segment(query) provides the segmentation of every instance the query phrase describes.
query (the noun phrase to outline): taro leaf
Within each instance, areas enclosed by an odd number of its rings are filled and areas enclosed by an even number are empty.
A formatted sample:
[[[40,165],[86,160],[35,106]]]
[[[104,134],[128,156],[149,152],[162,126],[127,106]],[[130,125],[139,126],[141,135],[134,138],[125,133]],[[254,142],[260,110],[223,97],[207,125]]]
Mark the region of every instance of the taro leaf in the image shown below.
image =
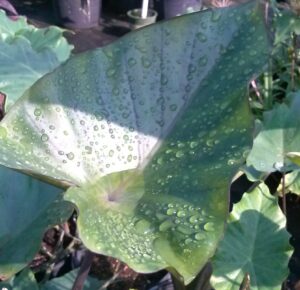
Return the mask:
[[[39,288],[34,276],[33,272],[29,269],[25,268],[21,273],[14,277],[10,279],[10,281],[0,283],[0,289],[3,290],[7,289],[8,290],[39,290]]]
[[[44,286],[42,286],[40,290],[68,290],[72,289],[72,287],[78,274],[79,269],[76,269],[72,271],[59,278],[55,278],[47,282],[46,282]],[[89,276],[88,276],[86,280],[82,289],[84,290],[88,290],[103,289],[100,287],[104,284],[103,282]]]
[[[213,259],[213,275],[211,281],[215,289],[220,290],[239,290],[244,277],[248,273],[250,277],[250,283],[251,289],[268,290],[281,288],[281,284],[288,274],[288,262],[292,252],[289,243],[289,235],[285,228],[286,221],[285,217],[278,206],[277,199],[270,194],[266,185],[261,184],[250,193],[245,193],[242,199],[238,204],[234,205],[233,210],[229,217],[229,223],[226,230],[224,238],[220,243],[217,251]]]
[[[55,68],[69,57],[72,46],[68,45],[67,41],[62,35],[63,30],[55,27],[51,27],[46,29],[38,29],[31,25],[27,25],[25,19],[22,17],[16,21],[10,20],[1,9],[0,12],[0,80],[0,92],[4,93],[8,96],[7,103],[8,109],[24,92],[28,88],[38,79]]]
[[[124,261],[137,271],[150,272],[166,267],[175,268],[184,278],[186,283],[192,280],[214,251],[223,231],[228,209],[228,186],[234,173],[243,161],[245,151],[251,142],[251,117],[245,95],[246,84],[262,67],[267,60],[269,43],[265,26],[263,9],[253,2],[238,7],[213,10],[187,15],[133,32],[109,46],[74,57],[55,71],[41,79],[27,91],[21,100],[17,102],[1,123],[0,138],[0,162],[8,166],[25,170],[72,183],[81,187],[69,189],[65,198],[74,202],[79,208],[78,228],[81,237],[87,247],[93,251],[114,256]]]
[[[33,49],[37,52],[41,52],[45,50],[50,49],[56,56],[60,63],[68,59],[73,46],[68,44],[66,39],[63,36],[64,30],[60,28],[55,26],[51,26],[46,28],[36,28],[35,26],[27,24],[25,17],[20,17],[19,16],[17,20],[13,20],[6,16],[5,12],[0,9],[0,39],[3,41],[10,42],[19,37],[23,37],[27,39],[31,44]]]
[[[69,202],[63,201],[58,189],[51,186],[35,180],[30,177],[2,167],[0,169],[0,264],[0,277],[3,279],[10,277],[23,268],[31,261],[36,253],[39,249],[43,234],[47,228],[53,225],[61,223],[71,215],[73,207]]]
[[[247,165],[252,166],[257,170],[263,172],[286,171],[300,168],[290,159],[293,157],[289,157],[289,152],[294,154],[300,151],[300,117],[299,113],[300,101],[300,94],[295,94],[288,105],[284,103],[279,105],[270,111],[265,112],[263,118],[263,124],[260,132],[254,140],[253,147],[247,159]]]

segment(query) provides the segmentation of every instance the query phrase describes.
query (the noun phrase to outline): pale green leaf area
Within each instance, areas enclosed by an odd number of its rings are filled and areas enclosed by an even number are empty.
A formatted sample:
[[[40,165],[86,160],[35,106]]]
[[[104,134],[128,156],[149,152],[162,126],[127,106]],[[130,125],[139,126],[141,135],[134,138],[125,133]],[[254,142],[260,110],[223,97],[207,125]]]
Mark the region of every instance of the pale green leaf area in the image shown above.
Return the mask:
[[[252,166],[257,170],[262,172],[287,171],[299,168],[293,160],[300,149],[300,117],[299,113],[300,101],[300,94],[296,94],[290,99],[289,104],[285,103],[278,105],[273,109],[264,113],[262,127],[260,132],[254,140],[253,147],[247,159],[247,165]]]
[[[299,170],[296,170],[290,173],[285,175],[285,186],[287,190],[295,194],[300,195],[300,174]]]
[[[244,161],[251,141],[252,120],[245,95],[247,82],[257,73],[261,71],[268,58],[269,43],[264,22],[264,11],[253,2],[238,7],[207,11],[188,15],[154,25],[129,34],[109,46],[74,57],[32,86],[7,114],[1,123],[0,134],[0,162],[6,166],[25,170],[80,186],[71,188],[65,195],[65,199],[74,202],[79,210],[78,228],[80,236],[86,246],[93,251],[119,258],[137,271],[152,272],[167,267],[174,269],[184,277],[185,283],[189,283],[213,254],[223,231],[228,209],[228,187],[235,172]]]
[[[250,193],[245,193],[241,201],[234,206],[229,218],[229,222],[223,239],[220,243],[212,262],[214,271],[211,281],[213,287],[217,290],[239,290],[244,277],[247,272],[250,276],[250,284],[251,290],[276,290],[281,289],[281,284],[288,274],[288,262],[292,252],[289,242],[290,234],[285,230],[286,221],[285,217],[278,206],[277,199],[270,194],[266,185],[261,184]]]
[[[57,27],[51,27],[44,29],[39,29],[27,24],[25,17],[19,17],[18,20],[12,20],[8,18],[3,10],[0,10],[0,91],[7,95],[6,109],[9,109],[12,104],[37,80],[44,75],[54,69],[62,62],[69,58],[73,46],[69,45],[63,35],[63,30]]]
[[[44,50],[50,49],[56,55],[59,62],[62,62],[68,59],[73,48],[73,45],[68,44],[66,39],[63,37],[63,33],[65,30],[55,26],[50,26],[46,28],[38,28],[32,25],[28,24],[26,18],[20,15],[17,20],[13,20],[6,16],[6,13],[0,9],[0,39],[9,43],[10,42],[19,37],[23,37],[27,39],[30,43],[32,47],[36,52],[40,52]]]
[[[35,180],[28,176],[16,172],[6,168],[1,167],[0,170],[0,276],[2,279],[9,278],[23,268],[33,259],[34,255],[38,252],[43,235],[47,228],[63,222],[68,219],[73,210],[73,206],[69,202],[62,200],[59,189]]]
[[[68,290],[72,289],[72,287],[78,274],[79,269],[75,269],[61,277],[52,279],[52,280],[46,282],[40,289],[41,290]],[[83,290],[96,290],[101,288],[105,281],[100,281],[96,279],[89,276],[88,276],[84,283]]]
[[[4,282],[0,282],[0,289],[3,290],[38,290],[40,289],[36,281],[33,273],[29,268],[25,268],[22,272],[12,278],[8,281]]]

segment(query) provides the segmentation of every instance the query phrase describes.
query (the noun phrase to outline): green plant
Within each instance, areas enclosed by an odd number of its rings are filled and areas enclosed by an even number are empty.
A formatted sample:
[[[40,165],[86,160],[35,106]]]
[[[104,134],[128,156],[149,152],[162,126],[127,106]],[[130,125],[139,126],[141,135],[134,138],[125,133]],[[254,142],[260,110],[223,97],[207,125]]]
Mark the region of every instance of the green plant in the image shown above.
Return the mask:
[[[86,247],[95,252],[116,257],[124,261],[135,270],[147,273],[166,268],[185,284],[190,283],[213,255],[224,232],[224,226],[228,213],[228,190],[232,177],[243,163],[250,149],[253,117],[248,107],[246,95],[247,83],[262,71],[268,61],[272,46],[269,35],[269,27],[265,22],[264,6],[253,2],[236,7],[207,11],[184,16],[131,33],[109,46],[73,57],[54,71],[40,79],[12,106],[0,124],[0,162],[4,165],[42,179],[67,190],[54,204],[62,209],[62,219],[70,214],[70,201],[79,213],[77,224],[80,237]],[[247,196],[231,215],[228,231],[214,260],[216,267],[214,282],[220,273],[218,266],[222,260],[221,254],[237,225],[233,219],[238,213],[245,226],[249,225],[249,219],[280,228],[280,233],[270,249],[271,253],[279,251],[278,259],[285,268],[290,252],[287,233],[283,228],[284,218],[274,204],[274,198],[269,197],[266,187],[262,185],[248,199],[261,200],[263,207],[248,206]],[[0,272],[6,279],[25,265],[12,269],[13,262],[7,256],[2,260],[0,254]],[[262,289],[278,289],[281,279],[269,281],[262,277],[250,285]],[[247,162],[260,171],[257,160],[256,146],[259,134]],[[13,239],[0,231],[0,249]],[[240,275],[235,282],[228,280],[220,289],[225,289],[230,281],[234,290],[242,281]],[[238,270],[252,275],[250,263]],[[266,135],[269,129],[266,121],[260,134]],[[56,210],[50,200],[48,213]],[[247,228],[240,233],[244,239],[248,235]],[[11,251],[21,251],[18,243]],[[41,224],[42,229],[53,223],[48,221],[47,225]],[[271,165],[282,160],[271,160]],[[271,171],[269,166],[261,171]],[[31,191],[25,191],[33,199]],[[235,270],[239,264],[227,271]],[[299,149],[295,145],[293,153]]]

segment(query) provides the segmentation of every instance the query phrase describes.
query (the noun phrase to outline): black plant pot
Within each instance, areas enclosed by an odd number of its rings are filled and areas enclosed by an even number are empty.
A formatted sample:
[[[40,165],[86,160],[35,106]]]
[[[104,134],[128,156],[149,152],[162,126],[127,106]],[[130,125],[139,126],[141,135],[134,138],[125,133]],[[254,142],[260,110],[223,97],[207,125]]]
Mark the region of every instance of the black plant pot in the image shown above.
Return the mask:
[[[154,0],[154,8],[157,12],[158,10],[159,19],[167,19],[180,15],[187,13],[190,10],[199,10],[201,7],[202,0]]]
[[[90,28],[98,25],[102,3],[102,0],[53,0],[55,14],[59,23],[65,27],[70,28]]]

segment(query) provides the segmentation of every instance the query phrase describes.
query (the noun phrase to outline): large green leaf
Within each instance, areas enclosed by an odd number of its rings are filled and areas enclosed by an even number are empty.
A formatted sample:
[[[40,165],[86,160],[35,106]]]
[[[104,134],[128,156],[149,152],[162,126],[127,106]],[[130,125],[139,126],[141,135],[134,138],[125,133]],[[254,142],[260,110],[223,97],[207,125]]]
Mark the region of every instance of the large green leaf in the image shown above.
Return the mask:
[[[8,108],[38,79],[55,68],[69,57],[72,46],[67,43],[66,39],[62,36],[63,30],[56,27],[50,27],[46,29],[39,29],[27,24],[25,18],[21,17],[16,21],[11,20],[6,16],[4,11],[0,10],[0,80],[0,91],[8,95],[7,106]]]
[[[273,109],[264,113],[261,130],[254,140],[253,147],[247,159],[247,164],[254,167],[259,171],[263,172],[286,171],[298,168],[290,154],[300,152],[300,117],[299,113],[300,99],[300,94],[294,94],[289,100],[289,104],[284,103],[277,106]]]
[[[261,184],[250,193],[245,193],[241,201],[235,205],[232,212],[229,217],[229,223],[226,230],[224,238],[221,242],[213,259],[213,267],[214,271],[211,281],[215,289],[220,290],[239,290],[242,282],[245,275],[249,273],[251,290],[274,290],[281,289],[281,284],[288,274],[288,262],[292,251],[289,242],[289,235],[285,228],[286,221],[285,217],[278,206],[277,199],[270,194],[266,185]]]
[[[245,95],[246,84],[266,62],[268,51],[268,40],[262,8],[253,3],[237,7],[203,12],[181,17],[133,32],[109,46],[75,57],[33,85],[15,105],[2,121],[0,132],[0,162],[4,165],[36,173],[80,186],[69,189],[65,198],[74,202],[79,208],[78,228],[81,237],[87,247],[96,252],[114,256],[124,261],[136,270],[144,272],[155,271],[165,267],[176,269],[184,278],[186,283],[192,280],[214,251],[223,231],[228,209],[228,186],[233,175],[244,159],[245,152],[251,142],[251,117]]]
[[[58,189],[51,186],[35,180],[28,176],[23,175],[6,168],[1,167],[0,170],[0,278],[5,279],[10,277],[23,268],[31,261],[39,249],[43,234],[48,227],[63,222],[71,215],[73,208],[69,202],[63,201]]]

